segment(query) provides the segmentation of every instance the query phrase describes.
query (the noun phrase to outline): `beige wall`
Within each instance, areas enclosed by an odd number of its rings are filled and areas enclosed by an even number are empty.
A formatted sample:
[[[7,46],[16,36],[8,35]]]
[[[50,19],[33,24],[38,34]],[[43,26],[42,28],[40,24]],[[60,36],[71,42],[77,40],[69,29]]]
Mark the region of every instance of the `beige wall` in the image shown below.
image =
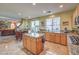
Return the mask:
[[[61,26],[60,24],[61,30],[64,30],[65,26],[66,28],[67,26],[68,30],[72,30],[72,21],[73,23],[72,19],[73,15],[73,10],[69,10],[71,11],[67,11],[59,13],[53,14],[55,17],[60,17],[61,19],[61,24],[60,22]],[[48,18],[55,18],[53,17],[49,17],[52,15],[47,15],[49,16],[43,16],[35,18],[36,19],[40,20],[40,22],[46,22],[44,21]],[[63,22],[68,22],[68,24],[66,25],[63,24]],[[43,26],[43,28],[44,28],[44,27]]]
[[[72,26],[73,22],[72,24],[73,20],[72,22],[73,12],[75,10],[69,10],[71,11],[67,11],[59,13],[53,14],[55,17],[60,17],[61,19],[61,23],[60,24],[61,30],[65,30],[64,29],[66,26],[68,30],[72,30]],[[35,18],[35,19],[40,21],[41,22],[46,22],[44,21],[48,18],[55,18],[53,17],[49,17],[52,15],[47,15],[49,16],[43,16]],[[66,25],[63,24],[63,22],[68,22],[68,24]],[[31,23],[29,21],[28,25],[29,23],[29,27]],[[45,28],[45,26],[40,26],[43,28]]]
[[[73,18],[72,19],[73,15],[73,10],[69,11],[63,12],[62,13],[56,14],[56,16],[60,16],[61,20],[61,30],[65,30],[64,29],[66,26],[68,30],[72,30],[72,26]],[[65,24],[63,22],[69,22]]]

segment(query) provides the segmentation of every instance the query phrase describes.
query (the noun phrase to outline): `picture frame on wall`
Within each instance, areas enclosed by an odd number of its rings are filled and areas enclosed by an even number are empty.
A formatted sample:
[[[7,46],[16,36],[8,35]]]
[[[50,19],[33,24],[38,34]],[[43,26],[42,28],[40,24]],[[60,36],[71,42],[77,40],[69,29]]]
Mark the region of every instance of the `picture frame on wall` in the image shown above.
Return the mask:
[[[69,22],[67,21],[63,21],[63,26],[65,26],[69,25]]]

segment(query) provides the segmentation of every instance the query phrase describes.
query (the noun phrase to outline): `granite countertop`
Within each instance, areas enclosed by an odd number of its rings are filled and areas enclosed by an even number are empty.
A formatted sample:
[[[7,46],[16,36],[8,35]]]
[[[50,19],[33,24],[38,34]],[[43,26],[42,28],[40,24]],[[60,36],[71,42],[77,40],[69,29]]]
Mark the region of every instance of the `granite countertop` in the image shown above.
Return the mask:
[[[71,40],[70,36],[76,36],[74,37],[78,36],[79,37],[78,35],[70,34],[68,34],[67,37],[68,41],[67,39],[68,43],[69,53],[71,55],[79,55],[79,44],[73,44],[72,39]],[[77,42],[78,42],[78,41],[77,40]]]
[[[45,34],[39,33],[29,33],[31,34],[27,33],[23,34],[31,37],[36,38],[43,36]]]
[[[0,29],[1,30],[14,30],[16,29],[7,28],[5,29]]]
[[[51,33],[55,33],[62,34],[66,34],[68,33],[60,32],[48,32]]]

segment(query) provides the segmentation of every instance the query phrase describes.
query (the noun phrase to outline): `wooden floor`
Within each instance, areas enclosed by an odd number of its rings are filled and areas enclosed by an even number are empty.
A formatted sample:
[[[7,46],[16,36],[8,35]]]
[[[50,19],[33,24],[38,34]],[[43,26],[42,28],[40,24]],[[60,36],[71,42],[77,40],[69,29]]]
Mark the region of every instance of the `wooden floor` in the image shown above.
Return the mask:
[[[24,51],[22,43],[22,41],[20,42],[19,40],[18,42],[16,41],[14,36],[7,36],[9,37],[5,36],[7,37],[0,37],[0,55],[33,55],[28,51]],[[58,44],[53,43],[46,41],[44,45],[44,50],[39,54],[42,55],[68,55],[68,50],[67,46],[65,46]]]

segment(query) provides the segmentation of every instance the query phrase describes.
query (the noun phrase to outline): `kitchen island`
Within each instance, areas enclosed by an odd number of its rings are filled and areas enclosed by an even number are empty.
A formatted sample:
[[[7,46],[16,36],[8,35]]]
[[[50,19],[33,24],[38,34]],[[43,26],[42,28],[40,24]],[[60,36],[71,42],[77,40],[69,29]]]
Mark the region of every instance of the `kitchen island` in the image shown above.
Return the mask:
[[[42,52],[44,47],[43,44],[42,38],[43,34],[35,34],[31,33],[31,34],[26,33],[24,34],[23,35],[23,47],[27,50],[36,55],[41,53]]]

